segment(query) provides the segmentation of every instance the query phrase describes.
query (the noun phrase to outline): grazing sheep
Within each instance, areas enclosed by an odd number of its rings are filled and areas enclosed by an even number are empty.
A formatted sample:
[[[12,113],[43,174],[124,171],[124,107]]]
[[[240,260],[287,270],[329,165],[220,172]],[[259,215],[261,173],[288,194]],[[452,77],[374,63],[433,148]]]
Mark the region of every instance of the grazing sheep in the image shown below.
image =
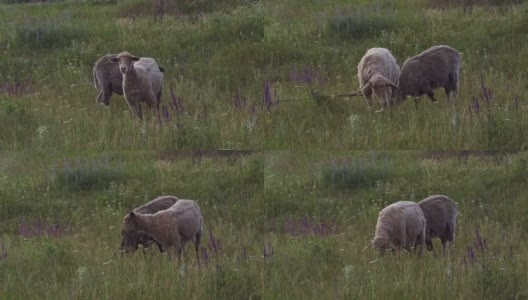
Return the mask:
[[[139,244],[142,244],[145,248],[149,248],[152,244],[156,243],[160,252],[164,252],[162,245],[148,235],[141,231],[127,231],[122,236],[120,250],[128,252],[137,250]],[[153,214],[159,211],[168,209],[176,203],[179,199],[174,196],[160,196],[141,206],[133,210],[135,213],[148,214]]]
[[[159,110],[159,104],[161,100],[163,81],[163,75],[159,67],[153,58],[139,58],[127,52],[121,52],[115,57],[110,59],[111,62],[119,64],[119,68],[123,77],[122,85],[125,98],[130,107],[131,111],[141,119],[143,117],[141,106],[142,101],[146,103],[148,107],[156,106]]]
[[[403,248],[410,251],[411,247],[420,245],[420,256],[422,253],[425,241],[426,220],[421,209],[416,203],[408,201],[402,201],[391,204],[380,211],[376,227],[375,237],[371,242],[371,246],[379,250],[383,253],[386,248],[399,249]]]
[[[126,235],[132,232],[142,231],[156,240],[173,257],[177,255],[180,259],[183,246],[188,240],[194,240],[197,260],[199,261],[199,249],[203,227],[203,221],[199,207],[193,200],[182,200],[177,201],[170,209],[160,211],[154,214],[143,214],[132,211],[125,217],[122,230],[122,235]]]
[[[117,54],[107,54],[102,57],[94,64],[93,71],[93,76],[94,80],[95,88],[100,91],[96,101],[98,104],[103,103],[107,106],[109,106],[112,93],[119,95],[123,95],[123,90],[122,85],[123,77],[119,69],[119,66],[111,61],[111,59],[117,57]],[[162,67],[159,67],[160,73],[165,71]]]
[[[418,203],[427,221],[425,242],[429,251],[433,251],[433,245],[431,239],[437,237],[441,239],[443,252],[445,254],[446,242],[449,242],[450,248],[455,239],[457,208],[456,203],[448,197],[443,195],[434,195],[426,198]]]
[[[424,94],[428,95],[432,102],[436,101],[433,90],[439,88],[443,87],[450,102],[454,99],[456,100],[458,94],[461,59],[458,51],[448,46],[441,45],[439,46],[434,46],[413,57],[406,60],[401,70],[399,81],[399,97],[403,100],[408,95],[419,97]]]
[[[361,91],[369,108],[373,106],[372,98],[376,98],[382,109],[393,104],[393,98],[398,82],[400,69],[393,55],[386,48],[370,48],[360,61],[358,65],[358,77]]]

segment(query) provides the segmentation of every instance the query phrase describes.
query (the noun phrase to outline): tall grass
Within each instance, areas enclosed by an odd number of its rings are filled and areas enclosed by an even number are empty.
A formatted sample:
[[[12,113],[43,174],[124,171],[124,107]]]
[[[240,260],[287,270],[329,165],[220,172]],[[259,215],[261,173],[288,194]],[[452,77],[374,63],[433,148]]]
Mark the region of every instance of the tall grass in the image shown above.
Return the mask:
[[[391,151],[292,151],[253,153],[131,151],[118,153],[52,153],[41,155],[2,152],[0,168],[0,275],[3,296],[9,298],[47,297],[57,299],[76,297],[114,298],[181,297],[197,299],[262,297],[267,298],[453,298],[476,299],[491,297],[522,298],[528,296],[526,285],[526,242],[523,236],[528,221],[525,200],[527,153],[510,153]],[[417,201],[431,194],[447,194],[458,203],[456,243],[447,256],[426,252],[422,258],[405,252],[380,256],[372,250],[362,250],[372,238],[379,209],[400,199]],[[123,255],[118,250],[122,218],[128,211],[163,193],[198,201],[204,217],[204,233],[200,249],[200,264],[195,260],[193,246],[187,245],[181,262],[171,261],[156,250]],[[65,162],[78,161],[81,174],[113,174],[113,168],[121,175],[106,185],[92,184],[77,188],[67,181],[57,181],[51,174],[60,174]],[[347,184],[335,184],[327,174],[344,169],[355,175]],[[433,240],[437,251],[441,248],[439,240]],[[385,165],[390,177],[383,176],[384,169]]]
[[[139,7],[140,14],[127,14],[127,7],[134,7],[135,2],[123,1],[116,5],[67,2],[47,4],[0,6],[0,48],[4,55],[0,59],[0,75],[9,84],[32,82],[31,89],[17,94],[0,92],[0,125],[5,129],[0,135],[1,149],[101,150],[106,149],[508,149],[524,149],[526,145],[526,95],[524,85],[526,27],[524,15],[528,9],[524,3],[504,5],[475,5],[470,13],[457,4],[437,9],[426,3],[389,1],[360,2],[338,1],[334,3],[306,1],[301,9],[296,1],[271,2],[231,1],[219,9],[211,1],[193,2],[189,11],[168,12],[162,22],[154,22],[152,7]],[[437,91],[439,101],[435,105],[423,98],[416,107],[410,99],[396,109],[379,114],[370,114],[361,98],[331,98],[321,104],[309,95],[312,88],[328,95],[357,90],[356,65],[369,47],[388,47],[400,63],[434,44],[448,44],[461,51],[463,61],[460,96],[454,107],[447,104],[441,91]],[[121,96],[115,96],[109,109],[94,105],[97,93],[93,88],[91,67],[102,54],[119,52],[125,50],[139,55],[153,57],[166,69],[162,123],[154,110],[145,121],[134,120]],[[173,112],[170,105],[173,97],[184,99],[184,109]],[[268,92],[278,100],[271,110],[264,106]],[[237,97],[246,100],[243,109],[237,102]],[[491,97],[484,97],[484,90],[491,90]]]

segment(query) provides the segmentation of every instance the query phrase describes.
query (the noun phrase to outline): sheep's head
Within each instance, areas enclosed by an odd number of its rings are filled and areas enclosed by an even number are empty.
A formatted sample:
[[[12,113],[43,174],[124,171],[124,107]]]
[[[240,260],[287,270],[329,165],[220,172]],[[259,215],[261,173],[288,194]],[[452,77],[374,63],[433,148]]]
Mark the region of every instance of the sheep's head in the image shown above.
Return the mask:
[[[148,248],[155,243],[155,240],[143,232],[139,231],[134,232],[128,232],[122,235],[120,246],[120,250],[126,252],[133,252],[137,250],[140,244],[146,248]]]
[[[394,93],[398,88],[393,82],[384,76],[380,74],[374,74],[363,88],[363,92],[371,88],[372,93],[379,103],[383,105],[390,103]]]
[[[121,233],[122,237],[121,242],[121,250],[132,251],[137,251],[138,245],[141,241],[140,233],[140,229],[137,220],[137,215],[132,211],[125,217],[123,223]]]
[[[375,237],[371,242],[371,246],[382,253],[382,255],[385,251],[386,250],[393,249],[393,248],[389,240],[385,238],[381,237]]]
[[[133,69],[133,63],[141,59],[127,52],[122,52],[117,55],[117,57],[111,58],[110,61],[114,63],[118,63],[120,71],[122,74],[126,74],[128,72]]]

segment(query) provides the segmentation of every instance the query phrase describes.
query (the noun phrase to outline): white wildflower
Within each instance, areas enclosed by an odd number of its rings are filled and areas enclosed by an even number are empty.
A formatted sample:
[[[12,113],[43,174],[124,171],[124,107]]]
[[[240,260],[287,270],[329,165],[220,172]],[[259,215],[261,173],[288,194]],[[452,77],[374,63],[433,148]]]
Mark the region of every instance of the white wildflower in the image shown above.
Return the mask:
[[[351,129],[354,130],[356,124],[359,119],[359,115],[353,114],[349,117],[349,121]]]

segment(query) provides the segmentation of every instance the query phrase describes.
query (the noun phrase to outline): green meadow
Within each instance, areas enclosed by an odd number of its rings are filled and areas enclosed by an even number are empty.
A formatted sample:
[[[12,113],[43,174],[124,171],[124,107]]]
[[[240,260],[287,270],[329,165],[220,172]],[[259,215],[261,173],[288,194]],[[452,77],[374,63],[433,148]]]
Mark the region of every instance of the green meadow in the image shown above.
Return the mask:
[[[525,299],[528,295],[527,287],[528,247],[525,230],[528,224],[526,194],[528,153],[480,153],[401,151],[378,152],[374,151],[281,151],[229,153],[225,152],[134,152],[32,155],[3,152],[0,170],[0,278],[2,299],[46,298],[51,299],[181,298],[198,299],[446,299]],[[379,210],[392,202],[403,200],[418,201],[431,194],[447,194],[458,203],[456,243],[447,256],[440,255],[441,244],[437,238],[434,242],[436,253],[426,252],[422,257],[406,252],[381,256],[371,249],[364,250],[373,236]],[[164,193],[198,201],[204,218],[204,231],[198,264],[191,244],[187,244],[181,263],[156,250],[142,249],[128,256],[119,252],[120,232],[123,217],[132,209]]]
[[[216,5],[214,1],[166,1],[163,21],[153,18],[158,2],[129,1],[69,1],[53,3],[6,4],[0,5],[0,74],[2,81],[0,96],[0,144],[3,150],[31,150],[245,149],[283,150],[288,149],[365,149],[422,150],[495,149],[499,150],[526,149],[527,108],[525,83],[526,79],[528,39],[527,22],[528,4],[521,1],[497,2],[449,2],[417,0],[409,1],[320,1],[302,0],[269,1],[229,0]],[[391,50],[400,65],[409,57],[437,44],[448,44],[462,53],[462,66],[459,98],[454,106],[449,105],[442,90],[437,90],[438,103],[433,103],[424,97],[415,103],[410,97],[400,107],[380,113],[370,113],[362,97],[328,98],[320,104],[310,93],[314,89],[327,96],[358,90],[357,64],[368,48],[385,47]],[[123,97],[114,95],[108,108],[97,105],[91,67],[97,59],[107,53],[117,53],[125,50],[140,56],[154,57],[166,71],[161,115],[153,109],[143,121],[133,119]]]
[[[520,0],[497,1],[427,0],[193,0],[76,0],[52,1],[0,0],[0,299],[474,299],[528,299],[528,201],[528,108],[526,82],[528,78],[528,2]],[[335,96],[358,90],[357,63],[370,47],[388,47],[400,64],[432,45],[449,44],[461,53],[462,63],[459,98],[452,106],[441,89],[436,91],[437,102],[409,97],[400,105],[377,114],[369,110],[362,97]],[[440,240],[434,240],[435,251],[418,255],[404,251],[382,255],[367,247],[373,237],[379,210],[396,201],[418,201],[434,193],[450,196],[458,205],[456,241],[448,255],[442,256]],[[187,244],[181,261],[173,260],[156,249],[141,249],[129,255],[119,251],[122,221],[127,213],[162,194],[198,201],[205,221],[198,262],[191,245]],[[154,58],[165,71],[161,111],[147,110],[143,121],[132,116],[124,98],[114,94],[108,107],[97,104],[92,72],[93,63],[104,54],[123,52]],[[163,1],[163,17],[155,14]]]

